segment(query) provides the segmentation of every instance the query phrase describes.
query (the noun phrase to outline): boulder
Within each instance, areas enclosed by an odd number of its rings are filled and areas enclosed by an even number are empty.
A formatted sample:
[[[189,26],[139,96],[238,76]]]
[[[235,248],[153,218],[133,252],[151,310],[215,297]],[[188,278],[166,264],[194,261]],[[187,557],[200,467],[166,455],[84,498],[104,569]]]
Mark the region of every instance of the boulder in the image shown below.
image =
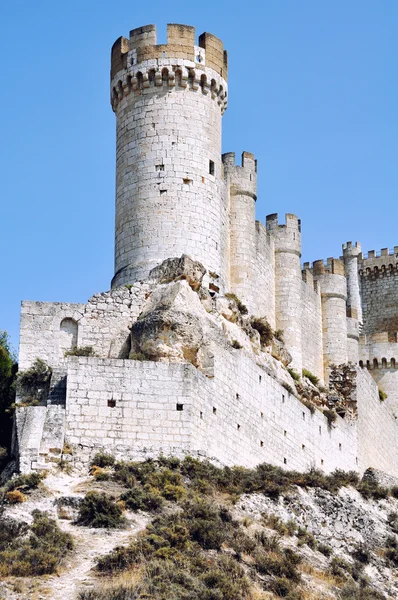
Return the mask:
[[[201,286],[204,274],[206,273],[206,270],[200,262],[194,261],[188,256],[184,254],[180,257],[170,258],[165,260],[161,264],[150,271],[149,278],[161,283],[167,283],[180,280],[186,280],[191,288],[195,291],[198,291]]]

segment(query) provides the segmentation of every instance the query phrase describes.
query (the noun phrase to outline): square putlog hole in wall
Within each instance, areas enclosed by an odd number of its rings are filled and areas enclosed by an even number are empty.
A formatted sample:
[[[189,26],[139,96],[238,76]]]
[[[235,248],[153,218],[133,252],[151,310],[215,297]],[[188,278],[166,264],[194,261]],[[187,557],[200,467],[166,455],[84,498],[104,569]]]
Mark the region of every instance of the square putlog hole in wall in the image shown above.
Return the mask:
[[[177,403],[176,406],[176,410],[179,411],[183,411],[184,409],[184,405],[182,404]]]
[[[107,404],[108,407],[113,408],[116,406],[116,401],[113,399],[108,399]]]

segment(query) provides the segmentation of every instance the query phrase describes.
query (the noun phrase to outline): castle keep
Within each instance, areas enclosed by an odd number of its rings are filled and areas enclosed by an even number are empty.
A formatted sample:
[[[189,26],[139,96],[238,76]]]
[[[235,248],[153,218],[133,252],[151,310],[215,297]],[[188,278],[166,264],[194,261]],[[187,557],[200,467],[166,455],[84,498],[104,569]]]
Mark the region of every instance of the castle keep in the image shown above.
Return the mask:
[[[219,38],[204,32],[196,43],[194,27],[169,24],[167,45],[157,45],[155,25],[135,29],[114,43],[111,58],[111,104],[116,116],[116,183],[115,270],[110,291],[94,295],[87,304],[22,302],[19,368],[24,372],[39,358],[51,366],[51,378],[32,404],[21,391],[16,417],[14,448],[22,471],[40,468],[60,458],[66,444],[73,453],[66,456],[79,468],[100,448],[121,457],[139,458],[164,454],[204,456],[223,464],[254,465],[264,461],[302,471],[313,466],[329,472],[338,467],[362,472],[370,466],[397,476],[398,415],[398,247],[364,255],[359,244],[346,243],[341,257],[301,264],[301,225],[297,215],[287,214],[282,223],[277,214],[267,215],[265,224],[255,220],[257,189],[257,163],[252,153],[244,152],[239,166],[233,153],[221,154],[222,116],[228,104],[227,55]],[[388,397],[380,401],[378,386]]]

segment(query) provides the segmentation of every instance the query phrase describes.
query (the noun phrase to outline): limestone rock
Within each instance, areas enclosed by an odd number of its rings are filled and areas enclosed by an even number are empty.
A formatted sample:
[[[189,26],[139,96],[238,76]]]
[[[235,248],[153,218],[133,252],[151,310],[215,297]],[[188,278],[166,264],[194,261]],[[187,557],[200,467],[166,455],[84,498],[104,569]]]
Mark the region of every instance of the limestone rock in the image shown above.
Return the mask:
[[[160,283],[167,283],[180,280],[186,280],[191,288],[196,292],[200,287],[206,270],[200,262],[194,261],[188,256],[184,254],[178,258],[178,257],[167,259],[158,266],[151,270],[149,274],[149,279],[157,280]]]
[[[196,366],[200,366],[200,356],[199,352],[205,344],[204,333],[207,314],[198,297],[192,290],[187,281],[177,281],[159,287],[153,292],[138,319],[131,329],[132,341],[132,353],[143,353],[149,360],[157,360],[188,361]]]
[[[287,350],[283,342],[274,338],[272,341],[271,349],[271,353],[273,357],[282,362],[285,366],[289,365],[292,361],[292,356]]]

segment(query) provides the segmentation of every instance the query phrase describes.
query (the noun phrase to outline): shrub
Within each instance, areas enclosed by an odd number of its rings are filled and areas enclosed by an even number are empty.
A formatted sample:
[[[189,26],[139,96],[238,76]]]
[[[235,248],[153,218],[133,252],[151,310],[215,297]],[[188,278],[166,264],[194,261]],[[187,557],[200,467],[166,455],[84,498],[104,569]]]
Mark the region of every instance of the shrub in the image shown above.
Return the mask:
[[[250,324],[252,328],[258,331],[260,335],[260,342],[263,347],[269,346],[272,341],[273,337],[273,331],[268,321],[265,317],[252,317],[250,320]]]
[[[23,493],[18,490],[14,490],[6,493],[5,497],[8,504],[16,504],[26,502],[27,498]]]
[[[357,488],[360,493],[363,497],[367,499],[372,498],[376,500],[386,499],[389,494],[389,489],[385,487],[381,486],[376,482],[362,481]]]
[[[60,530],[55,521],[39,511],[33,511],[33,524],[27,537],[28,528],[27,524],[13,525],[12,529],[15,535],[14,539],[4,545],[4,539],[0,553],[0,576],[37,576],[54,573],[68,551],[73,549],[73,540],[71,535]],[[1,526],[0,541],[3,534]],[[6,526],[9,535],[10,531],[9,526]]]
[[[295,382],[299,382],[300,381],[300,377],[299,373],[298,373],[292,368],[287,368],[288,373],[289,373]]]
[[[380,401],[383,401],[387,399],[389,395],[380,388],[378,388],[379,397]]]
[[[49,390],[52,370],[44,361],[39,358],[37,358],[29,369],[18,373],[16,381],[16,389],[22,400],[21,404],[26,406],[30,405],[34,405],[39,403],[47,398]]]
[[[235,339],[233,339],[231,344],[234,349],[242,349],[243,346]]]
[[[95,465],[91,468],[90,473],[94,478],[97,481],[105,481],[110,480],[111,476],[110,472],[102,468]]]
[[[337,577],[344,578],[351,572],[351,568],[349,564],[343,559],[339,557],[333,557],[330,564],[330,570],[331,574]]]
[[[302,404],[307,407],[312,415],[314,414],[316,409],[314,405],[311,401],[307,400],[301,400]]]
[[[298,540],[298,546],[301,546],[306,545],[313,550],[315,550],[317,545],[314,536],[309,532],[305,529],[300,527],[299,526],[297,534]]]
[[[70,350],[66,350],[64,354],[65,357],[72,356],[89,357],[93,357],[96,355],[92,346],[73,346]]]
[[[242,315],[244,315],[248,314],[248,310],[247,308],[235,294],[231,293],[226,293],[225,296],[226,298],[235,302],[239,311]]]
[[[360,563],[364,564],[368,564],[370,561],[371,555],[370,551],[363,543],[359,543],[356,547],[352,553],[352,557],[357,561]]]
[[[319,378],[312,373],[308,370],[306,369],[302,369],[302,375],[311,381],[311,382],[314,386],[318,386],[319,382]]]
[[[267,536],[264,531],[255,533],[255,538],[259,544],[263,547],[263,549],[269,552],[279,552],[281,548],[280,541],[281,538],[277,535]]]
[[[398,533],[398,513],[394,511],[388,514],[387,519],[388,523],[390,527],[394,533]]]
[[[390,488],[390,492],[391,494],[394,498],[398,498],[398,486],[394,486]]]
[[[125,502],[127,508],[135,511],[138,510],[142,510],[154,512],[159,511],[163,505],[163,498],[159,493],[152,490],[136,486],[121,495],[121,500]]]
[[[122,515],[122,511],[121,507],[105,494],[93,491],[87,493],[84,499],[80,504],[78,517],[76,521],[77,524],[96,528],[119,528],[125,526],[125,520]]]
[[[282,382],[281,384],[283,388],[287,390],[289,394],[294,395],[295,395],[294,391],[292,387],[292,386],[285,382]]]
[[[327,419],[329,429],[330,428],[337,418],[337,414],[334,410],[326,409],[322,411],[324,415]]]
[[[317,546],[317,550],[323,554],[324,556],[329,557],[333,554],[333,551],[331,547],[325,544],[321,543],[320,542]]]
[[[115,458],[111,455],[107,453],[103,452],[99,452],[97,453],[96,453],[91,462],[91,467],[96,466],[101,468],[110,467],[114,466],[115,462]]]
[[[274,331],[274,338],[281,342],[285,341],[284,340],[284,332],[282,329],[278,329]]]
[[[129,356],[130,361],[131,360],[135,360],[143,362],[148,360],[147,356],[144,353],[140,352],[131,352]]]
[[[4,487],[4,490],[7,492],[15,490],[23,490],[24,492],[32,490],[37,488],[45,476],[45,474],[40,472],[33,472],[29,474],[20,475],[8,481]]]

